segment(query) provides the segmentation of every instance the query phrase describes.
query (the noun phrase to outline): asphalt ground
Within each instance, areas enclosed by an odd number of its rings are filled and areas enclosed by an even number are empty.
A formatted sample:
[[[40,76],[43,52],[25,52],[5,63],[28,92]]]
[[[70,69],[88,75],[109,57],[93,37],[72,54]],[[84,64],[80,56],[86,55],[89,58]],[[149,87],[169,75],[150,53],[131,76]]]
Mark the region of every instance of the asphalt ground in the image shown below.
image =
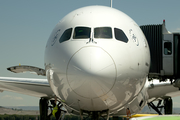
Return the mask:
[[[180,120],[180,115],[160,115],[158,116],[154,116],[144,117],[132,118],[129,120]]]

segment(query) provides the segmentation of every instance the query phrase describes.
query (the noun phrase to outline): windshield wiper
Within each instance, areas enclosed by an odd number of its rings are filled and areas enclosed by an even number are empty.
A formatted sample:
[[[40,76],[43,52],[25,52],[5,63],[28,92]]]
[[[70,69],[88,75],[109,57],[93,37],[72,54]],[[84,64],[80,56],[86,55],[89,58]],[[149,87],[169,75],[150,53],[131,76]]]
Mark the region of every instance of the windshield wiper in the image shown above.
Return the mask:
[[[98,43],[94,41],[94,35],[92,31],[91,34],[91,35],[88,42],[85,44],[93,43],[97,44]]]

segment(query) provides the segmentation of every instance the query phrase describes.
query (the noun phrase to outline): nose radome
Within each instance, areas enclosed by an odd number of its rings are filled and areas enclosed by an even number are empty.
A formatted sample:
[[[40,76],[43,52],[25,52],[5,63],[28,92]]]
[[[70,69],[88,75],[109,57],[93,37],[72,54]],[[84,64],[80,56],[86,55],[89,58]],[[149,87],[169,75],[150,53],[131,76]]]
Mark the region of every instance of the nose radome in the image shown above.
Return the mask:
[[[66,75],[67,73],[67,78],[69,85],[74,92],[80,96],[83,97],[92,99],[95,98],[102,96],[108,93],[112,88],[116,80],[116,75],[117,73],[115,64],[113,59],[106,51],[99,47],[95,47],[89,46],[91,47],[84,47],[82,48],[73,55],[68,64]]]

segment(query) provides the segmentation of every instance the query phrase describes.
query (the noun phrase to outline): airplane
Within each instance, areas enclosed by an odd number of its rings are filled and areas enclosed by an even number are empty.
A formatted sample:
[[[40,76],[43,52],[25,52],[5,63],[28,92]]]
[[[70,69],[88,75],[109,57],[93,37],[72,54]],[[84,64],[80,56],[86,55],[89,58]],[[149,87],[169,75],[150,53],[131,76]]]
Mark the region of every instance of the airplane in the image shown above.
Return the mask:
[[[151,63],[149,46],[145,36],[140,28],[134,20],[124,13],[114,8],[103,6],[87,6],[73,11],[64,17],[54,28],[48,40],[45,48],[44,69],[32,66],[24,65],[15,66],[7,68],[10,71],[17,73],[29,71],[47,77],[47,79],[17,78],[7,77],[0,77],[0,91],[10,91],[25,94],[32,96],[39,97],[40,115],[40,120],[46,120],[48,115],[48,105],[50,100],[57,96],[59,101],[63,103],[68,113],[80,115],[82,120],[84,116],[90,117],[94,120],[98,120],[101,116],[109,120],[109,116],[113,116],[113,120],[117,120],[117,116],[126,115],[126,109],[130,108],[131,114],[135,114],[142,110],[144,106],[148,104],[150,106],[158,112],[158,108],[163,106],[159,105],[164,99],[168,104],[164,104],[165,111],[172,107],[170,96],[173,97],[179,95],[179,88],[173,86],[170,81],[158,83],[160,81],[148,81],[148,75]],[[152,103],[156,100],[160,100],[157,106]]]

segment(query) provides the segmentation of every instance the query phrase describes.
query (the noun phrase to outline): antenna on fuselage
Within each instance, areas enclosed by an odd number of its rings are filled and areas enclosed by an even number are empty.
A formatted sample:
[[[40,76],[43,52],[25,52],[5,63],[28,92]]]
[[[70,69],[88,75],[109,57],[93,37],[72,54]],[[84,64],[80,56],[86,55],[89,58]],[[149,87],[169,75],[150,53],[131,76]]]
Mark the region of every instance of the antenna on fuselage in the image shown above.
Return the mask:
[[[111,0],[111,3],[110,4],[112,9],[112,4],[113,0]]]

